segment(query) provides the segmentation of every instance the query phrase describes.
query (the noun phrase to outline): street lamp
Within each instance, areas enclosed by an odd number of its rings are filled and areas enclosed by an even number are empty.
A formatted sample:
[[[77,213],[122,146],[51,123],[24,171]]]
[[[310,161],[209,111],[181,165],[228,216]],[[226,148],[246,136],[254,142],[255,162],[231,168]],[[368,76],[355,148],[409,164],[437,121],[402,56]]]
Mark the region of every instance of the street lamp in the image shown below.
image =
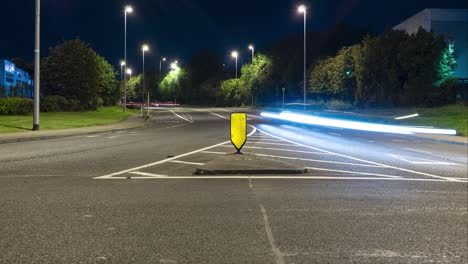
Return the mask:
[[[178,63],[174,62],[173,63],[172,62],[170,66],[172,70],[176,70],[177,68],[177,64]]]
[[[39,130],[39,123],[40,101],[40,0],[36,0],[36,9],[35,32],[35,48],[34,53],[35,53],[34,76],[35,80],[34,81],[34,96],[33,131]]]
[[[145,82],[145,52],[149,51],[149,46],[146,44],[145,43],[142,47],[142,51],[143,65],[142,84],[142,96],[141,113],[141,118],[143,118],[143,108],[144,102]],[[149,98],[149,95],[148,96]]]
[[[127,60],[127,14],[131,13],[133,12],[133,8],[129,5],[126,5],[124,9],[124,21],[125,19],[124,28],[124,62],[128,61]],[[127,93],[126,85],[127,79],[125,74],[124,76],[124,103],[123,110],[125,113],[126,109],[126,104],[127,98],[126,91]],[[122,65],[125,67],[126,69],[126,65]]]
[[[121,94],[122,92],[121,96],[123,96],[123,80],[125,77],[123,73],[123,68],[126,64],[125,61],[121,61],[120,64],[120,78]],[[123,102],[122,97],[120,98],[122,105],[123,108]]]
[[[130,77],[131,80],[132,74],[132,69],[131,68],[127,68],[126,71],[127,75],[131,76]]]
[[[252,61],[253,63],[254,56],[255,48],[253,44],[250,44],[248,47],[250,51],[251,49],[252,57]]]
[[[238,55],[239,55],[237,51],[232,51],[231,55],[235,60],[236,75],[235,76],[236,80],[238,77],[238,68],[237,70],[238,65],[237,67],[238,61]]]
[[[162,72],[162,62],[165,62],[166,60],[165,56],[164,58],[163,56],[160,60],[160,75]]]
[[[307,84],[306,77],[306,19],[307,9],[305,5],[300,5],[298,8],[298,13],[303,13],[304,15],[304,110],[306,110],[307,97],[306,90],[306,82]]]

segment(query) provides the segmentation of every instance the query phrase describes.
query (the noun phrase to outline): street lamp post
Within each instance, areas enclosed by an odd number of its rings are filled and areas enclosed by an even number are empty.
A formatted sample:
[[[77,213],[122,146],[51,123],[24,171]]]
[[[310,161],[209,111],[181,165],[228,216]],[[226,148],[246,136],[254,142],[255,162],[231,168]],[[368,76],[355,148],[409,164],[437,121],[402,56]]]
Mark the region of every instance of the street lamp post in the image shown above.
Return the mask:
[[[133,12],[133,8],[131,6],[127,5],[124,10],[124,34],[124,61],[127,62],[127,14]],[[124,77],[124,103],[123,110],[125,113],[126,109],[127,93],[126,85],[127,79],[125,74]],[[125,66],[124,64],[125,69],[127,68],[126,64]]]
[[[304,14],[304,110],[306,110],[307,97],[306,90],[306,50],[306,18],[307,10],[305,5],[300,5],[298,8],[298,12]]]
[[[145,85],[145,52],[149,51],[149,46],[145,44],[142,46],[142,50],[143,66],[142,83],[142,96],[141,113],[141,118],[143,118],[143,108],[145,100],[144,101]]]
[[[131,80],[132,76],[132,70],[133,69],[130,68],[126,69],[127,76],[128,75],[129,75]]]
[[[285,87],[282,88],[283,100],[282,107],[284,110],[285,106]]]
[[[255,50],[255,48],[253,44],[250,44],[248,48],[249,48],[250,51],[251,49],[252,58],[252,62],[253,62]]]
[[[162,72],[162,62],[165,62],[166,60],[166,58],[164,57],[160,59],[160,75]]]
[[[40,0],[36,0],[36,8],[35,41],[35,48],[34,53],[35,53],[34,76],[35,80],[34,81],[34,102],[33,125],[33,130],[35,131],[39,130],[39,126],[40,96]]]
[[[125,77],[124,74],[125,76],[123,69],[123,68],[126,64],[125,61],[121,61],[120,66],[120,84],[121,92],[121,96],[120,100],[122,104],[122,108],[124,107],[123,100],[124,88],[123,90],[124,85],[123,81]]]
[[[233,51],[231,54],[231,55],[235,60],[235,77],[237,80],[238,76],[238,68],[237,70],[238,66],[237,67],[238,63],[238,53],[237,51]]]

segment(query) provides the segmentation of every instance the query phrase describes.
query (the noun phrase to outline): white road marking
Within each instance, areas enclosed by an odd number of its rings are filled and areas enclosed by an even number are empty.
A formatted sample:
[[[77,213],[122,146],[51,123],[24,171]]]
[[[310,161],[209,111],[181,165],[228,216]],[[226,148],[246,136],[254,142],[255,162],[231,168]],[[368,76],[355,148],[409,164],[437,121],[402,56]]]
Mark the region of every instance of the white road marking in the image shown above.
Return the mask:
[[[278,143],[269,142],[253,141],[247,141],[247,143],[253,143],[267,145],[271,145],[286,146],[298,146],[294,144]]]
[[[278,264],[283,264],[285,263],[283,255],[277,246],[276,246],[272,230],[271,228],[266,210],[263,205],[259,203],[260,210],[262,214],[266,233],[271,247],[271,249],[275,257],[275,263]]]
[[[190,162],[177,160],[173,160],[168,162],[175,163],[185,164],[192,165],[202,166],[206,164],[204,163]]]
[[[248,116],[253,117],[259,119],[263,119],[263,117],[251,114],[247,114]]]
[[[337,136],[341,136],[341,134],[333,133],[330,132],[329,134]]]
[[[193,123],[193,120],[190,120],[183,117],[178,114],[172,110],[168,109],[168,111],[169,111],[175,115],[177,117],[190,123]]]
[[[359,138],[355,138],[362,141],[370,142],[368,143],[374,143],[375,141],[368,140]]]
[[[305,167],[308,169],[323,171],[336,172],[350,174],[354,174],[365,175],[381,177],[390,178],[401,178],[401,176],[388,175],[384,174],[370,173],[363,172],[359,172],[343,170],[338,170],[321,168],[313,167]]]
[[[387,153],[387,155],[400,160],[413,164],[418,165],[460,165],[462,164],[450,163],[451,162],[436,161],[427,159],[412,157],[400,155],[390,154]]]
[[[115,136],[106,137],[109,139],[113,139],[118,137],[121,135],[113,135]]]
[[[345,165],[356,166],[367,167],[382,168],[381,166],[366,164],[351,163],[343,162],[339,162],[322,160],[308,159],[291,157],[281,156],[272,155],[262,154],[252,153],[253,155],[266,157],[270,157],[282,159],[296,160],[307,161],[322,163],[338,164]]]
[[[210,114],[224,119],[228,119],[229,121],[229,118],[223,116],[217,113],[210,111]]]
[[[168,176],[167,178],[163,177],[132,177],[132,179],[144,179],[167,180],[194,180],[201,179],[205,180],[210,179],[216,180],[231,179],[237,179],[246,180],[250,179],[267,180],[329,180],[366,180],[389,181],[406,181],[429,182],[457,183],[457,181],[448,181],[440,179],[428,178],[397,178],[375,177],[348,177],[326,176],[263,176],[249,176],[245,175],[231,176],[218,176],[214,175],[212,176]],[[102,180],[121,180],[128,179],[125,177],[114,177],[106,178],[98,177],[93,179]]]
[[[457,180],[453,180],[452,178],[421,172],[388,165],[376,162],[366,160],[334,152],[325,150],[318,148],[299,143],[273,135],[269,133],[262,130],[258,129],[258,131],[275,138],[281,139],[294,144],[294,143],[304,147],[320,151],[327,153],[354,160],[371,164],[378,165],[388,168],[402,171],[416,174],[434,178],[441,179],[449,181],[453,181],[457,182]]]
[[[211,154],[226,155],[227,153],[226,152],[222,152],[208,151],[202,151],[201,153]]]
[[[99,135],[91,135],[86,137],[90,138],[95,138],[101,136]]]
[[[402,140],[394,139],[391,141],[396,142],[407,142],[407,140]]]
[[[403,149],[412,151],[417,152],[428,154],[432,154],[432,152],[425,151],[409,148],[403,148]]]
[[[143,172],[133,171],[135,172],[129,172],[132,174],[144,176],[148,177],[165,178],[169,176],[165,175],[162,175],[149,173]]]
[[[120,175],[131,172],[161,164],[171,161],[176,160],[180,158],[195,154],[200,152],[212,149],[226,144],[230,143],[230,141],[225,141],[227,142],[222,142],[214,145],[203,148],[189,152],[178,155],[174,157],[169,158],[155,162],[144,165],[129,169],[124,170],[101,176],[95,177],[92,179],[110,179],[114,176]],[[253,130],[249,135],[253,135],[257,130],[254,126],[253,128],[252,126]]]
[[[311,154],[328,155],[332,155],[332,154],[320,152],[316,152],[304,151],[287,149],[273,148],[257,147],[245,146],[242,148],[251,149],[259,149],[270,150],[274,150],[288,152],[302,153]],[[232,148],[232,146],[221,145],[220,147],[225,147]],[[228,143],[230,143],[229,141]]]
[[[268,139],[252,138],[248,138],[248,141],[251,142],[282,142],[281,140],[273,139]]]

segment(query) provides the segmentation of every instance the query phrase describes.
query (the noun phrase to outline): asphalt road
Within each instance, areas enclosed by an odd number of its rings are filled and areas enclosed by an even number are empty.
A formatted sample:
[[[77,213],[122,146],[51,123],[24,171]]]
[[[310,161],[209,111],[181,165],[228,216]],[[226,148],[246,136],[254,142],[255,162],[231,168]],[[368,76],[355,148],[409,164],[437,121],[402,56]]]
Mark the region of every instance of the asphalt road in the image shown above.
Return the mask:
[[[242,152],[260,168],[268,166],[308,168],[308,173],[297,175],[192,175],[196,168],[207,166],[220,166],[233,156],[234,149],[229,142],[229,109],[173,108],[153,112],[150,127],[120,132],[0,145],[0,263],[303,263],[467,263],[468,241],[467,146],[436,143],[408,136],[360,132],[316,126],[305,126],[262,119],[256,111],[249,115],[249,140]]]

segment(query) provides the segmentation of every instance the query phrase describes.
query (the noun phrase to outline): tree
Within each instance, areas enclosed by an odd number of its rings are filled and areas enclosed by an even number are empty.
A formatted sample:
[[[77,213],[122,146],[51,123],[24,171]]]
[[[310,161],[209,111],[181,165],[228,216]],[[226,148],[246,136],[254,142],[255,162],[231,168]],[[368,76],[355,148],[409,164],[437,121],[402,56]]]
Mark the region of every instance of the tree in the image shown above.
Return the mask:
[[[166,101],[176,99],[182,97],[182,87],[183,81],[187,78],[187,74],[185,70],[177,66],[169,72],[164,78],[161,82],[159,92],[162,100]]]
[[[121,96],[121,93],[118,81],[117,80],[117,74],[113,66],[108,63],[102,56],[96,55],[96,61],[98,73],[98,81],[97,88],[99,97],[103,100],[104,105],[115,105],[119,100]]]
[[[130,101],[141,101],[142,91],[142,76],[141,74],[136,76],[132,76],[127,82],[127,87],[126,85],[127,93],[127,99]]]
[[[270,57],[261,53],[257,53],[254,57],[252,63],[244,65],[241,69],[241,77],[240,77],[242,85],[240,89],[241,89],[243,94],[247,97],[251,96],[255,97],[261,94],[268,98],[271,93],[270,89],[272,85],[273,81],[273,63]]]
[[[45,95],[60,95],[68,99],[76,100],[80,101],[81,109],[96,109],[103,100],[98,96],[106,96],[107,103],[113,103],[118,94],[118,88],[115,87],[115,71],[103,58],[99,56],[85,43],[77,39],[76,40],[66,41],[50,49],[50,55],[42,60],[42,90]],[[115,91],[115,95],[110,94]]]

